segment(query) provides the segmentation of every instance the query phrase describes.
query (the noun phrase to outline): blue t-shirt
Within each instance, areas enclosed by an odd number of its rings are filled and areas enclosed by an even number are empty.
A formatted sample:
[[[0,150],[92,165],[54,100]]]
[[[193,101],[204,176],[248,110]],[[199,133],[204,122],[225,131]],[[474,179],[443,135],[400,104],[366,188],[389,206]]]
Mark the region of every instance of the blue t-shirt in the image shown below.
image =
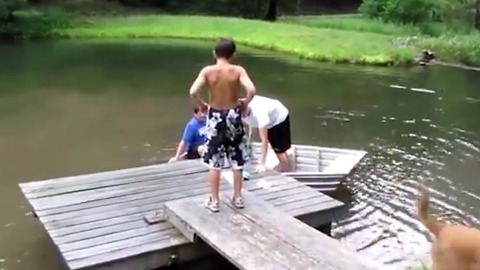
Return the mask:
[[[199,145],[203,145],[206,141],[206,129],[205,124],[206,124],[205,120],[198,120],[198,119],[194,117],[186,124],[183,135],[182,140],[188,145],[187,148],[190,149],[193,147],[198,147]]]

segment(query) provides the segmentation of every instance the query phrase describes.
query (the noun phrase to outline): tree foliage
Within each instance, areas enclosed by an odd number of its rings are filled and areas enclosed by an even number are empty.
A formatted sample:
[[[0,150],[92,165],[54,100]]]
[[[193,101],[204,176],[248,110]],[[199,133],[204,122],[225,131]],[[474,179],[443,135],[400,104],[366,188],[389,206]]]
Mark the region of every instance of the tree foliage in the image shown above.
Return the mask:
[[[379,18],[385,21],[407,24],[420,24],[434,19],[436,7],[435,0],[365,0],[360,7],[360,12],[372,18]]]
[[[231,16],[260,19],[260,18],[264,18],[268,20],[275,20],[277,10],[292,11],[295,7],[295,3],[289,0],[247,0],[249,1],[241,0],[166,0],[118,0],[121,4],[130,6],[143,7],[157,7],[169,12],[189,13],[200,13],[212,15]]]
[[[369,17],[381,19],[385,21],[406,24],[413,24],[420,25],[433,22],[442,22],[454,28],[464,27],[465,28],[470,28],[475,25],[480,24],[480,0],[364,0],[359,9],[360,12]]]
[[[450,25],[455,26],[461,26],[466,24],[466,26],[470,26],[474,25],[476,20],[480,19],[476,13],[476,9],[480,8],[480,1],[476,0],[438,0],[439,15],[441,16],[441,20]]]
[[[26,2],[25,0],[0,0],[0,21],[5,22],[13,20],[13,12],[14,12],[22,7]]]

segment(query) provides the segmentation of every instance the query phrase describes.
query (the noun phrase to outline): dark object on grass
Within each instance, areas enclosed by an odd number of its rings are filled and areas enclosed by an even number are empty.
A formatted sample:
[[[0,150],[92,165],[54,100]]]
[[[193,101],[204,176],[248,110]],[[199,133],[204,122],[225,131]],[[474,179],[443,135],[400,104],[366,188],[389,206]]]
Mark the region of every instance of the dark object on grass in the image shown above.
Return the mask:
[[[419,64],[424,66],[425,65],[431,62],[431,61],[436,59],[436,57],[434,53],[432,51],[428,50],[423,50],[421,54],[421,55],[418,60]]]

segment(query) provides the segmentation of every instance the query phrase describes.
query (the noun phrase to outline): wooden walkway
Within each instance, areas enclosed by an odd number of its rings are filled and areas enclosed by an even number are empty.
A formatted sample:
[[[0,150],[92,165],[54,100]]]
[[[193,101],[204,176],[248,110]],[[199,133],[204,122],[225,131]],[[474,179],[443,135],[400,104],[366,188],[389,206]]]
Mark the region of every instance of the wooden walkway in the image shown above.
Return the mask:
[[[207,249],[194,245],[177,230],[174,226],[167,222],[151,225],[147,224],[144,219],[145,215],[161,208],[165,202],[207,194],[209,190],[206,175],[207,170],[198,160],[142,167],[19,184],[21,189],[61,255],[69,269],[112,269],[121,270],[126,269],[141,270],[152,269],[168,265],[174,257],[179,261],[187,261],[204,256]],[[253,179],[245,182],[244,188],[260,199],[266,201],[293,216],[314,227],[330,223],[334,215],[343,209],[343,204],[292,179],[273,172],[255,175]],[[230,190],[232,186],[226,181],[222,181],[221,190]]]
[[[195,242],[197,236],[220,253],[240,270],[342,270],[371,270],[380,268],[344,246],[318,231],[254,196],[245,192],[246,208],[239,210],[234,208],[229,201],[231,196],[223,195],[219,213],[212,213],[202,205],[204,197],[193,199],[189,198],[166,203],[168,220],[178,228],[190,241]]]

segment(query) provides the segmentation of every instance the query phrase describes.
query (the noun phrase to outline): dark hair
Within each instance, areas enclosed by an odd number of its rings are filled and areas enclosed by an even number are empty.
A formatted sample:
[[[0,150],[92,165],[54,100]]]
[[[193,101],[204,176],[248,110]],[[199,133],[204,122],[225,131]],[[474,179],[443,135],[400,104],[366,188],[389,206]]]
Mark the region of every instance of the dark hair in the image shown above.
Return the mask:
[[[215,46],[214,50],[216,57],[221,58],[230,59],[234,54],[236,50],[236,46],[234,41],[232,39],[224,38],[220,38],[217,42]]]
[[[208,109],[201,107],[203,106],[195,106],[193,109],[194,114],[197,114],[199,112],[204,112]]]

